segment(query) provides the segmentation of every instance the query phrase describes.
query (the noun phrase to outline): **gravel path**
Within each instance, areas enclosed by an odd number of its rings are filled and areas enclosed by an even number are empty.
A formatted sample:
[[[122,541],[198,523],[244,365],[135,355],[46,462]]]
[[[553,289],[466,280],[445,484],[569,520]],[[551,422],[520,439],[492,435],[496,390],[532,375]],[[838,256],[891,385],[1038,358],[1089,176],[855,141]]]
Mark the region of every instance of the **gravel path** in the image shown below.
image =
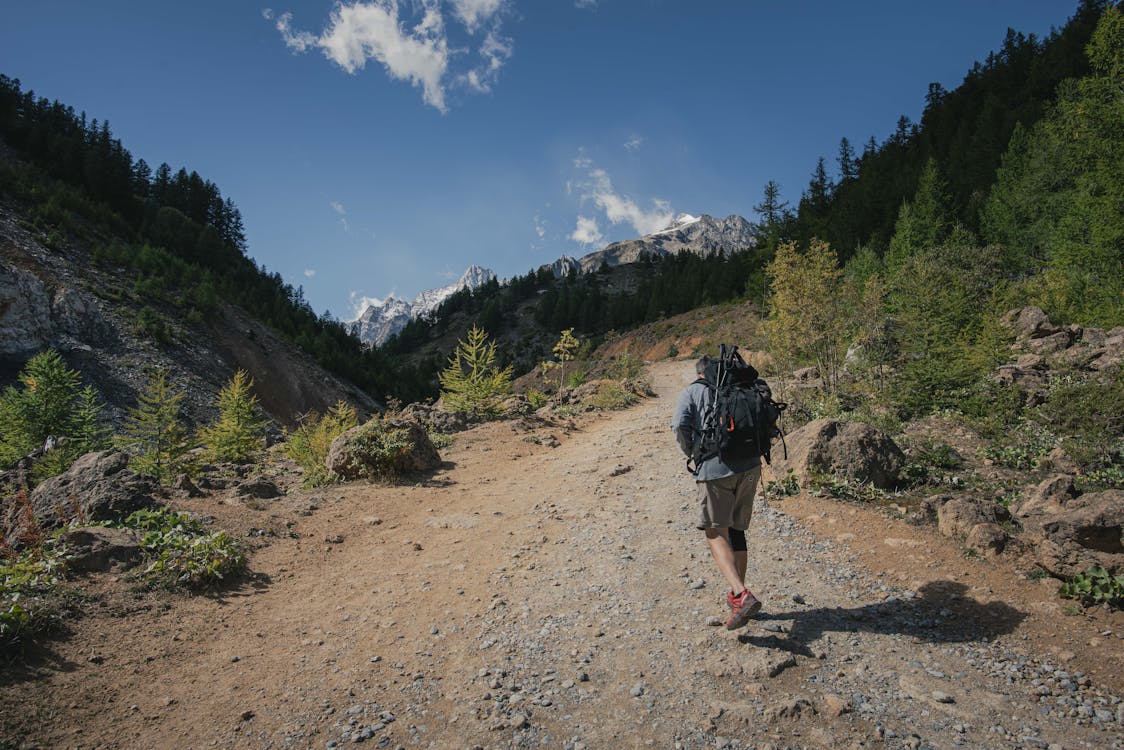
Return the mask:
[[[446,453],[450,466],[419,486],[386,488],[353,485],[293,498],[265,512],[261,526],[287,531],[253,555],[256,583],[217,598],[181,599],[88,618],[38,666],[0,680],[0,715],[21,733],[10,741],[14,747],[172,747],[325,748],[367,743],[376,747],[725,748],[1124,748],[1124,704],[1103,685],[1057,659],[1034,653],[1021,639],[1028,612],[1001,601],[982,602],[952,573],[935,568],[911,587],[864,563],[857,552],[759,500],[750,532],[750,586],[766,606],[757,620],[736,633],[709,624],[724,617],[724,589],[700,533],[692,528],[694,489],[667,429],[671,403],[691,366],[683,362],[657,365],[651,371],[658,397],[612,417],[569,427],[528,422],[487,425],[465,434]]]

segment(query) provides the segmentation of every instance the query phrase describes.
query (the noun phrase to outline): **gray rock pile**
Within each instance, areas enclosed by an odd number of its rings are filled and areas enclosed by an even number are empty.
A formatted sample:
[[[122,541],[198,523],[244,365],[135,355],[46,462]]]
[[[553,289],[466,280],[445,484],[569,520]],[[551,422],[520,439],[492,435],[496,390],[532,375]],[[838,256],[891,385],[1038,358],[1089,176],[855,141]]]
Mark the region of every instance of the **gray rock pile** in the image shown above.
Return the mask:
[[[813,473],[832,473],[850,477],[884,489],[896,487],[900,481],[900,475],[905,463],[904,453],[887,434],[866,424],[829,419],[819,419],[800,427],[786,437],[788,459],[778,445],[774,447],[771,469],[776,478],[782,478],[790,468],[801,481]]]

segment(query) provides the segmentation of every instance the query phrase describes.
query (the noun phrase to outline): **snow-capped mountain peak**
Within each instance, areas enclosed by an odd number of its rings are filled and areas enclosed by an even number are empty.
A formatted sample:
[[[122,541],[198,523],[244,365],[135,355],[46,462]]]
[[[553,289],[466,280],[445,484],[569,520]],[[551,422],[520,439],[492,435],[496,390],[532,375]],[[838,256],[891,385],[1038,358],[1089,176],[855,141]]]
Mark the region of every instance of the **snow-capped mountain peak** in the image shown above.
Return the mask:
[[[392,294],[383,300],[369,299],[367,308],[352,324],[352,330],[363,342],[378,346],[399,332],[412,320],[422,316],[431,314],[450,296],[463,289],[474,290],[496,279],[494,271],[475,265],[470,265],[456,282],[448,286],[422,291],[410,302],[397,298]]]

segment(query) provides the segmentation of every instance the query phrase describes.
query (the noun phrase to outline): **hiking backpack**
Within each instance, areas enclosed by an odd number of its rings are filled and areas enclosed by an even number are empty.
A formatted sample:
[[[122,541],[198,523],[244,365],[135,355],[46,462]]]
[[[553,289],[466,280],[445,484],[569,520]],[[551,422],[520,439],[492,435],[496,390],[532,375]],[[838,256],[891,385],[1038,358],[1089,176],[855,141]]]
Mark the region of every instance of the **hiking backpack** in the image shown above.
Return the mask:
[[[770,464],[772,439],[780,436],[787,460],[787,447],[784,443],[783,434],[777,423],[787,404],[773,401],[770,388],[753,367],[744,361],[734,345],[729,347],[723,344],[720,348],[719,357],[710,361],[703,375],[696,382],[704,383],[711,391],[711,400],[703,415],[701,431],[696,439],[693,454],[688,462],[688,468],[694,475],[703,462],[727,451],[745,445],[753,445],[756,452]]]

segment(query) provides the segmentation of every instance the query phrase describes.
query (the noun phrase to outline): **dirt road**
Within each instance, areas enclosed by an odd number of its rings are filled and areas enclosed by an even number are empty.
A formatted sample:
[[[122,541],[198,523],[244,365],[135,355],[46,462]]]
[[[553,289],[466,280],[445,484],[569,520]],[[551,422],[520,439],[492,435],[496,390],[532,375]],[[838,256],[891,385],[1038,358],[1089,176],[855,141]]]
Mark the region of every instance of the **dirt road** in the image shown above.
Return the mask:
[[[1066,617],[1050,592],[984,562],[966,559],[933,535],[865,509],[803,498],[770,508],[759,502],[750,533],[750,586],[766,605],[760,618],[733,634],[707,620],[725,617],[724,588],[691,521],[694,492],[667,428],[672,401],[691,366],[682,362],[656,365],[651,374],[658,399],[574,427],[495,422],[464,434],[444,453],[449,465],[419,486],[385,488],[357,484],[298,494],[258,511],[211,498],[195,508],[267,535],[251,559],[253,581],[215,597],[170,598],[165,594],[124,595],[126,581],[103,580],[104,604],[26,668],[9,669],[0,681],[0,715],[9,747],[156,748],[327,748],[359,743],[382,747],[720,748],[845,747],[1124,748],[1124,709],[1120,704],[1122,623],[1118,616]]]

